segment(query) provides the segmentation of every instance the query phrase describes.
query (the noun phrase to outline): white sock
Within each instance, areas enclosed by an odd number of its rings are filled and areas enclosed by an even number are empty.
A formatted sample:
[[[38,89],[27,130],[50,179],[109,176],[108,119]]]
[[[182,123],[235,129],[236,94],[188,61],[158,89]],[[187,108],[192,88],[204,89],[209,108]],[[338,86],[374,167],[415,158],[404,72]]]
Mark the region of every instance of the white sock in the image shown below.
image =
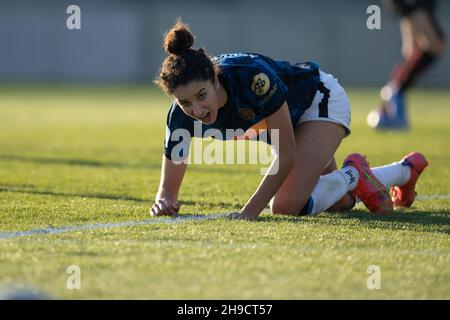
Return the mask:
[[[357,170],[352,165],[339,170],[337,170],[329,174],[320,176],[319,180],[311,195],[306,207],[306,214],[315,215],[325,211],[343,197],[347,193],[355,188],[358,182],[359,174]]]
[[[391,186],[401,186],[405,184],[409,181],[411,173],[410,172],[410,167],[407,165],[403,165],[399,162],[395,162],[391,164],[379,167],[371,168],[372,171],[379,181],[385,186],[386,186],[389,190]]]
[[[340,171],[344,173],[348,187],[348,191],[353,191],[356,187],[358,183],[359,179],[359,173],[357,169],[355,167],[351,166],[349,166],[342,168]]]

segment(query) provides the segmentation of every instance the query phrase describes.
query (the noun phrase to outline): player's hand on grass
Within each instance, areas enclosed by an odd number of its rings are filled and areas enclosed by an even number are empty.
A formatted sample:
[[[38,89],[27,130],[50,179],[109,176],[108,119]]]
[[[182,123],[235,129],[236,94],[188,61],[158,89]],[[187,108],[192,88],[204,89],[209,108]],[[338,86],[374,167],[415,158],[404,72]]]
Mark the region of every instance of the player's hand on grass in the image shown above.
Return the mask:
[[[257,217],[256,217],[252,215],[241,212],[233,212],[227,215],[228,219],[233,220],[246,220],[251,221],[256,220]]]
[[[160,199],[156,199],[155,202],[152,207],[150,212],[152,216],[177,216],[181,206],[180,205],[178,201],[174,201],[166,198],[162,198]]]

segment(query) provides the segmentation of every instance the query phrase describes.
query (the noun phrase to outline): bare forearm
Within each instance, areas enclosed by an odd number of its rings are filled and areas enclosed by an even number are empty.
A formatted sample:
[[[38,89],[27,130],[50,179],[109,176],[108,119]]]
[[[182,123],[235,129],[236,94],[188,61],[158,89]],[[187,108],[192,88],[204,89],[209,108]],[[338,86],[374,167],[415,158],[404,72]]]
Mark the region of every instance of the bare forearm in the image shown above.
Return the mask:
[[[161,176],[160,183],[157,194],[155,199],[168,198],[172,200],[177,200],[180,187],[184,177],[185,171],[186,173],[187,164],[182,163],[178,164],[173,163],[170,159],[167,159],[163,154]]]

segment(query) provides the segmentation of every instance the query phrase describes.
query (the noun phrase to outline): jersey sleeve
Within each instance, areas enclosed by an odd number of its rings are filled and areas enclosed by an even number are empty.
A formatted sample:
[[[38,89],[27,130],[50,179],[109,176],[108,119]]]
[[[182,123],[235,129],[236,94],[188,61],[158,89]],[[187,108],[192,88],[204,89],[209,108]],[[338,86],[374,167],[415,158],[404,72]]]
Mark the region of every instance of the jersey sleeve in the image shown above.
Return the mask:
[[[245,92],[247,98],[253,107],[255,112],[263,117],[267,117],[271,115],[281,108],[282,104],[287,100],[288,88],[273,69],[270,66],[262,65],[251,69],[247,76],[247,89]]]
[[[169,159],[178,162],[186,159],[189,155],[190,142],[194,134],[194,120],[185,114],[178,105],[174,102],[171,106],[167,115],[166,124],[166,128],[164,144],[164,155]]]

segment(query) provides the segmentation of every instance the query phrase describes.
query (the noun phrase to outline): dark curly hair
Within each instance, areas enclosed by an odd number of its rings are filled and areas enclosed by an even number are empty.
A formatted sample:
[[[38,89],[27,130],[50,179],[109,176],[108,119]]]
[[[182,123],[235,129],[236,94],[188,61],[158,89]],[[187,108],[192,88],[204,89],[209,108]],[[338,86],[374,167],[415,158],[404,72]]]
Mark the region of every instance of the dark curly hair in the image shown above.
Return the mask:
[[[187,84],[192,81],[199,80],[203,81],[214,80],[214,76],[218,73],[219,69],[217,65],[212,62],[210,57],[201,48],[195,49],[191,48],[194,42],[194,36],[189,29],[189,26],[182,22],[179,18],[173,27],[169,30],[165,36],[163,46],[168,55],[162,64],[158,79],[154,81],[165,92],[170,95],[178,86]]]

